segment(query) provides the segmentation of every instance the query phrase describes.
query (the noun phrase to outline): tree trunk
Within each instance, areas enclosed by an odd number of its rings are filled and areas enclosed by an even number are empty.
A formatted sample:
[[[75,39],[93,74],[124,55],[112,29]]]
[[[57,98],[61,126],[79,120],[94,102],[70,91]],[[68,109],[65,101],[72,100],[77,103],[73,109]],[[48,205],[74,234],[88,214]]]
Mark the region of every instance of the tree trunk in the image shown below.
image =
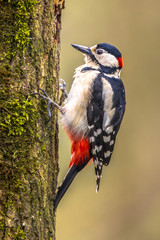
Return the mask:
[[[56,0],[0,0],[0,34],[1,38],[0,51],[0,86],[1,92],[0,99],[0,113],[1,117],[0,122],[0,186],[0,239],[4,240],[17,239],[40,240],[44,239],[48,240],[55,239],[55,215],[53,211],[53,202],[57,185],[58,165],[58,135],[57,112],[56,108],[52,110],[52,119],[47,123],[48,118],[46,108],[46,102],[33,94],[41,88],[45,90],[56,101],[58,101],[58,88],[60,39],[61,17],[61,11],[64,5],[64,1]]]

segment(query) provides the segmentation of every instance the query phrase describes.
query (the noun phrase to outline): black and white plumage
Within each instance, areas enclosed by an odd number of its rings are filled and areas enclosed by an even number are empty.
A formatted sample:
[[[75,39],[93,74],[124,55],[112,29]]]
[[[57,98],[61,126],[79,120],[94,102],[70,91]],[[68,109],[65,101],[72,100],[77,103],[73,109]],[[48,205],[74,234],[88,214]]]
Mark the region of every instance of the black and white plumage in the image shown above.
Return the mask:
[[[125,93],[124,86],[120,77],[120,73],[122,66],[122,56],[118,49],[109,44],[103,43],[102,44],[98,44],[90,48],[77,45],[71,45],[75,48],[85,54],[85,64],[76,69],[73,83],[69,94],[64,106],[65,112],[62,117],[62,123],[71,137],[71,141],[77,142],[84,138],[88,139],[90,146],[89,153],[90,151],[90,157],[87,161],[93,158],[95,169],[96,179],[97,185],[96,190],[99,190],[100,179],[102,175],[102,171],[103,165],[108,165],[110,161],[113,152],[115,141],[125,110]]]
[[[122,56],[117,48],[107,43],[101,43],[90,48],[73,44],[72,46],[85,54],[85,64],[77,68],[75,74],[73,83],[69,94],[66,93],[65,88],[65,83],[63,80],[61,85],[62,91],[66,100],[63,108],[49,98],[46,92],[43,90],[44,95],[37,93],[37,94],[48,101],[47,107],[49,118],[51,114],[50,107],[51,103],[62,113],[62,124],[70,138],[71,142],[71,159],[68,171],[62,183],[58,188],[56,198],[54,202],[54,209],[56,209],[60,201],[77,174],[93,159],[95,169],[96,181],[96,191],[99,191],[100,179],[101,179],[103,166],[109,164],[113,151],[117,134],[121,124],[125,110],[125,105],[126,103],[124,86],[120,77],[120,72],[123,65]]]
[[[93,90],[92,97],[89,103],[87,111],[88,120],[89,128],[89,139],[91,146],[91,156],[93,157],[95,168],[97,187],[96,189],[98,192],[99,188],[100,179],[102,175],[102,171],[103,165],[108,165],[112,155],[114,147],[116,136],[118,132],[123,116],[125,108],[125,102],[124,89],[122,81],[118,78],[110,77],[106,76],[102,73],[99,73],[93,84]]]

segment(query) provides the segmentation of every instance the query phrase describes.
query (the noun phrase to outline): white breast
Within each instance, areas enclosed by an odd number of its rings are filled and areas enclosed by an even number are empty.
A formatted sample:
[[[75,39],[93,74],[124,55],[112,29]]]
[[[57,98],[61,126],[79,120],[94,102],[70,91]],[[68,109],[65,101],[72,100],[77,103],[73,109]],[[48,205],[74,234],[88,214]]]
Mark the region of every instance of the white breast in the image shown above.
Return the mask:
[[[83,65],[76,70],[75,79],[73,82],[69,95],[66,101],[65,102],[64,109],[65,107],[65,113],[62,117],[62,123],[65,129],[76,139],[82,138],[87,132],[88,131],[87,112],[87,108],[89,100],[91,97],[91,89],[92,83],[96,77],[97,77],[98,73],[97,71],[91,71],[81,72],[82,67],[84,67]]]

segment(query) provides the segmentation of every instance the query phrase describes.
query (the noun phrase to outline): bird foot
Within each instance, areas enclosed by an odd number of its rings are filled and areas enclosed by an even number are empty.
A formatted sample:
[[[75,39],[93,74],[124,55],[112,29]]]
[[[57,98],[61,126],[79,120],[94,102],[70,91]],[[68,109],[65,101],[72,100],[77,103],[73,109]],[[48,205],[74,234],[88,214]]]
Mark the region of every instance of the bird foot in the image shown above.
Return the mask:
[[[62,79],[60,79],[59,87],[60,87],[62,94],[61,96],[59,105],[61,106],[65,100],[66,99],[68,98],[68,94],[66,90],[66,84],[64,80]]]
[[[62,114],[64,114],[64,112],[63,108],[53,101],[43,89],[38,89],[44,93],[42,94],[38,92],[33,93],[36,94],[43,98],[43,99],[47,100],[47,109],[49,120],[51,118],[51,114],[50,105],[52,105],[58,109],[61,113]]]
[[[62,92],[64,93],[66,99],[68,96],[68,94],[66,90],[66,84],[64,80],[62,79],[58,80],[60,81],[59,86]]]

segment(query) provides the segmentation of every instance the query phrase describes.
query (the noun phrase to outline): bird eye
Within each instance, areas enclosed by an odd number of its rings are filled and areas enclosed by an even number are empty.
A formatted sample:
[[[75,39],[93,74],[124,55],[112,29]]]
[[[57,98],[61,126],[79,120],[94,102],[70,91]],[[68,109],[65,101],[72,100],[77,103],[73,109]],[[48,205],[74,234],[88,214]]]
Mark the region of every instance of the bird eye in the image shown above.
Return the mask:
[[[103,50],[102,49],[98,49],[97,51],[97,55],[98,53],[99,55],[103,53]]]

